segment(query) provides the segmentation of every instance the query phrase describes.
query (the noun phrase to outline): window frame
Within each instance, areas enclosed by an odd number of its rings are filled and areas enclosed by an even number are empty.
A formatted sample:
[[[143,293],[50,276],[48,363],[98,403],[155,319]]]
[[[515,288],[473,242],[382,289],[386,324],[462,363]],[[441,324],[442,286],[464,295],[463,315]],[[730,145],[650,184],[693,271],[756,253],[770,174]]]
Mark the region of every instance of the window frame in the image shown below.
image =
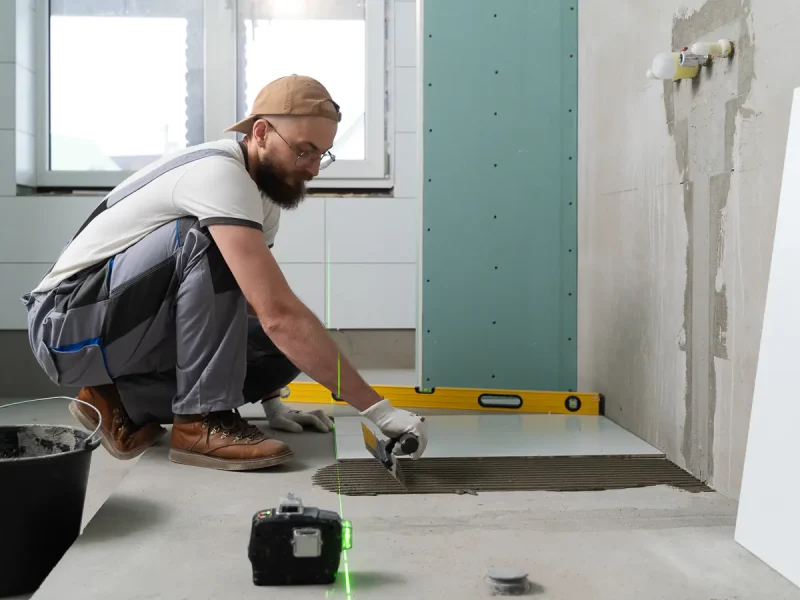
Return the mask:
[[[389,38],[385,0],[371,0],[365,3],[366,41],[365,160],[337,160],[308,184],[309,189],[332,189],[341,190],[388,189],[393,185],[389,167],[389,114],[387,108],[388,71],[387,64]],[[225,133],[224,129],[237,121],[237,38],[238,0],[203,0],[204,4],[204,130],[203,137],[205,142],[223,139],[239,139],[241,134]],[[49,169],[50,135],[50,74],[49,27],[51,8],[48,0],[45,9],[36,13],[37,49],[37,91],[36,180],[37,188],[70,191],[85,189],[111,189],[135,172],[130,170],[110,171],[62,171]]]

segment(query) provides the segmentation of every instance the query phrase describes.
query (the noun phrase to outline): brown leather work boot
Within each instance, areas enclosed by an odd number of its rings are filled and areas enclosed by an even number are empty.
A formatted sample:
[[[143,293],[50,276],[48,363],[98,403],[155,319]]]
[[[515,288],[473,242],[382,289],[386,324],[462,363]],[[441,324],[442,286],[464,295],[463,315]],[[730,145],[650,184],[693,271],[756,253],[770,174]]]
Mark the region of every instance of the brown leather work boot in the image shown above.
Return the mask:
[[[273,466],[286,462],[294,456],[289,446],[279,440],[269,439],[260,429],[250,424],[239,415],[238,411],[224,411],[201,415],[175,415],[169,457],[174,462],[194,466],[233,471],[255,470]]]
[[[137,457],[154,444],[167,430],[154,422],[139,427],[131,421],[122,403],[115,385],[111,384],[94,387],[83,387],[76,398],[97,407],[102,416],[102,425],[98,432],[101,443],[111,455],[120,460],[127,460]],[[69,406],[70,413],[87,429],[94,430],[98,423],[98,416],[96,412],[83,404],[72,401]]]

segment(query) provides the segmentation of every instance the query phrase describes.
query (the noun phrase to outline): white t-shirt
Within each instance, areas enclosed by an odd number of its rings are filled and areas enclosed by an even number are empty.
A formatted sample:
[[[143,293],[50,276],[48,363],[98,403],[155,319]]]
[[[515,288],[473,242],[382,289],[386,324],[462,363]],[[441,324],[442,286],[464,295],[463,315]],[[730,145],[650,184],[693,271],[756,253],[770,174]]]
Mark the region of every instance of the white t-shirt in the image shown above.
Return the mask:
[[[33,292],[50,291],[63,280],[86,268],[113,257],[164,224],[181,217],[195,216],[203,226],[219,223],[229,223],[250,226],[263,231],[266,244],[270,246],[274,243],[280,220],[280,207],[261,193],[245,168],[245,158],[237,140],[225,139],[188,148],[161,158],[133,175],[117,188],[118,190],[181,155],[207,148],[225,151],[224,154],[207,156],[176,167],[101,212],[77,235],[62,253],[52,270]]]

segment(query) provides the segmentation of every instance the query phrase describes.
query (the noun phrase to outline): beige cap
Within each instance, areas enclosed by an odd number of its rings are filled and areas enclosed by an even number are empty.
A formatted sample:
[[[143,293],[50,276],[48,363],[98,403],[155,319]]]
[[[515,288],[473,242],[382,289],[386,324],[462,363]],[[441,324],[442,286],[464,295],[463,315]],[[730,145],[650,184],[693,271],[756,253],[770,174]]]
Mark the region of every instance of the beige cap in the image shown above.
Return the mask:
[[[339,122],[341,118],[340,107],[331,97],[326,88],[318,81],[310,77],[297,75],[290,75],[275,80],[266,85],[256,96],[250,115],[224,131],[228,132],[235,131],[246,135],[251,133],[254,121],[260,116],[286,115],[320,116]]]

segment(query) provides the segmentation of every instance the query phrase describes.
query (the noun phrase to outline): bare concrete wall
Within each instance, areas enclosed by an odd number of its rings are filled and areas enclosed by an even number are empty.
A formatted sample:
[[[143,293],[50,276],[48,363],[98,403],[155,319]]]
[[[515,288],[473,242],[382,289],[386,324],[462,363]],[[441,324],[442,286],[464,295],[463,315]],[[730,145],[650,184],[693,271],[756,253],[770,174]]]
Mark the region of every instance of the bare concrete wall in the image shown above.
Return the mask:
[[[580,7],[579,209],[579,388],[607,394],[607,415],[666,452],[670,458],[727,495],[738,498],[747,435],[792,94],[800,84],[800,4],[795,0],[582,0]],[[647,80],[645,74],[655,53],[679,49],[699,40],[716,41],[723,36],[735,42],[735,55],[703,70],[697,79],[678,83]]]

